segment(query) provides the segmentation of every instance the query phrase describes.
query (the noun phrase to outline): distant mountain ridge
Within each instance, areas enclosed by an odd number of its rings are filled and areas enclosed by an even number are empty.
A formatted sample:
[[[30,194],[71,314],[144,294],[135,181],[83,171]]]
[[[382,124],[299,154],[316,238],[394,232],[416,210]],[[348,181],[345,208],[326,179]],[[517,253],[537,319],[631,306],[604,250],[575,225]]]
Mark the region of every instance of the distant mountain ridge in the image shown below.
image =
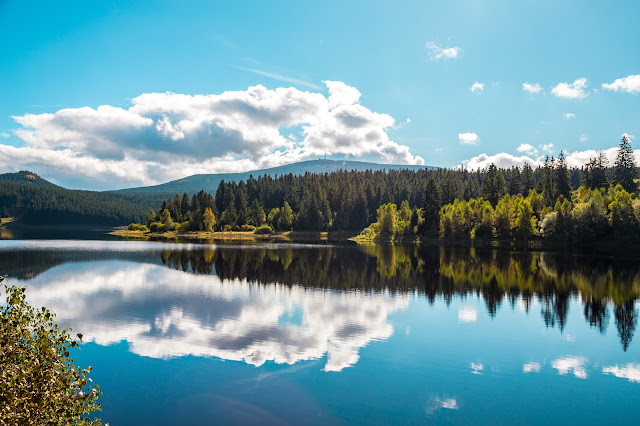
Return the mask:
[[[373,170],[371,171],[408,169],[410,170],[435,169],[435,167],[428,166],[383,164],[355,161],[341,161],[325,159],[298,162],[291,164],[270,168],[238,173],[198,174],[157,185],[109,191],[118,194],[133,194],[150,195],[155,194],[172,195],[178,193],[195,193],[201,190],[214,194],[222,180],[227,182],[234,181],[246,180],[251,176],[256,177],[266,175],[271,176],[292,174],[299,175],[307,173],[331,173],[339,170],[356,171]]]

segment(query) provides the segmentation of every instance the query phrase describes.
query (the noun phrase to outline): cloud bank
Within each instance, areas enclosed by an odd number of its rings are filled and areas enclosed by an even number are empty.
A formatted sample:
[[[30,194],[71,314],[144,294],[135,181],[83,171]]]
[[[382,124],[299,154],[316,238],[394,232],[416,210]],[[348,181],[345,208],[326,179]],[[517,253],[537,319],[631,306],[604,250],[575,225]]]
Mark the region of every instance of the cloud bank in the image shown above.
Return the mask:
[[[21,127],[13,131],[27,146],[17,147],[0,144],[0,171],[31,169],[45,176],[57,176],[59,181],[79,181],[81,187],[106,188],[154,184],[198,173],[236,172],[276,166],[314,158],[326,154],[347,154],[385,163],[424,164],[423,158],[411,154],[409,147],[392,141],[386,131],[395,125],[395,119],[387,114],[374,112],[359,104],[360,91],[339,81],[324,81],[330,95],[289,88],[268,89],[260,84],[243,91],[231,91],[208,95],[189,95],[173,93],[145,93],[132,99],[129,109],[105,105],[97,107],[68,108],[45,114],[28,114],[12,117]]]

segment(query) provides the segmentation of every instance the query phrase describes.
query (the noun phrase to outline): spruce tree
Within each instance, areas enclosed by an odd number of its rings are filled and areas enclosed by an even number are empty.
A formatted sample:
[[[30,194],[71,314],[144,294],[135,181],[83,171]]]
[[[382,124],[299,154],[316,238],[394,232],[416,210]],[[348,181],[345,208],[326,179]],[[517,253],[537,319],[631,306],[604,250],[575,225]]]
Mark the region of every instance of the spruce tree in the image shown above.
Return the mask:
[[[489,167],[483,182],[483,195],[494,207],[498,201],[505,193],[505,180],[502,171],[497,168],[495,164],[492,163]]]
[[[571,192],[572,188],[571,183],[570,176],[566,160],[562,150],[558,159],[557,164],[554,171],[555,177],[555,198],[561,195],[564,195],[564,197],[570,199],[571,197]]]
[[[439,212],[441,205],[441,195],[439,187],[434,178],[430,176],[423,194],[422,207],[422,216],[424,220],[424,231],[432,231],[438,229],[439,223]]]
[[[634,180],[638,177],[634,154],[628,137],[627,135],[623,135],[614,165],[614,175],[616,184],[622,185],[625,190],[629,192],[635,192],[637,188],[637,185]]]

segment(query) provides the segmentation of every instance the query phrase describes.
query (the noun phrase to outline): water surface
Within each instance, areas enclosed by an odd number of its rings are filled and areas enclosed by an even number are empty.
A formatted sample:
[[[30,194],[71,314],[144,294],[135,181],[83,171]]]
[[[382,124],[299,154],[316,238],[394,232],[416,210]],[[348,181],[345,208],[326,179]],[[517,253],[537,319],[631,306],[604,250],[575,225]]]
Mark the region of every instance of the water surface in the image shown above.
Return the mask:
[[[59,322],[85,334],[85,343],[76,355],[77,364],[94,366],[92,377],[104,390],[102,419],[112,424],[352,424],[496,423],[505,424],[634,422],[640,413],[640,345],[634,340],[640,291],[640,268],[636,260],[538,253],[442,248],[355,247],[260,244],[232,246],[115,241],[30,240],[0,242],[0,269],[15,284],[26,284],[29,302],[55,310]]]

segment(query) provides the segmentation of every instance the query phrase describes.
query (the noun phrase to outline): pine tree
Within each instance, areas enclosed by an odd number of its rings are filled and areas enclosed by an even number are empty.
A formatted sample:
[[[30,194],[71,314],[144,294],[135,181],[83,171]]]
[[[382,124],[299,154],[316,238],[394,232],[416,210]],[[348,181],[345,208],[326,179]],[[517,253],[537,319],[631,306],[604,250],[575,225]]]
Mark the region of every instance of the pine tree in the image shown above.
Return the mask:
[[[615,162],[614,167],[614,174],[616,183],[622,185],[625,190],[629,192],[635,192],[637,188],[637,185],[633,179],[637,179],[638,175],[634,154],[629,139],[625,133],[622,138]]]
[[[428,181],[424,193],[423,191],[422,214],[424,221],[424,229],[426,232],[437,230],[439,226],[439,212],[441,205],[441,196],[439,187],[434,178],[430,177]]]
[[[502,171],[497,168],[495,164],[492,163],[489,167],[483,182],[483,195],[494,207],[498,201],[505,193],[505,180]]]
[[[528,163],[525,163],[522,170],[521,177],[521,188],[523,192],[523,195],[527,195],[531,189],[535,188],[535,180],[532,168]]]
[[[561,151],[560,155],[557,162],[554,172],[555,176],[555,190],[554,199],[563,194],[566,198],[571,198],[571,189],[572,191],[570,176],[566,160],[563,152]]]

